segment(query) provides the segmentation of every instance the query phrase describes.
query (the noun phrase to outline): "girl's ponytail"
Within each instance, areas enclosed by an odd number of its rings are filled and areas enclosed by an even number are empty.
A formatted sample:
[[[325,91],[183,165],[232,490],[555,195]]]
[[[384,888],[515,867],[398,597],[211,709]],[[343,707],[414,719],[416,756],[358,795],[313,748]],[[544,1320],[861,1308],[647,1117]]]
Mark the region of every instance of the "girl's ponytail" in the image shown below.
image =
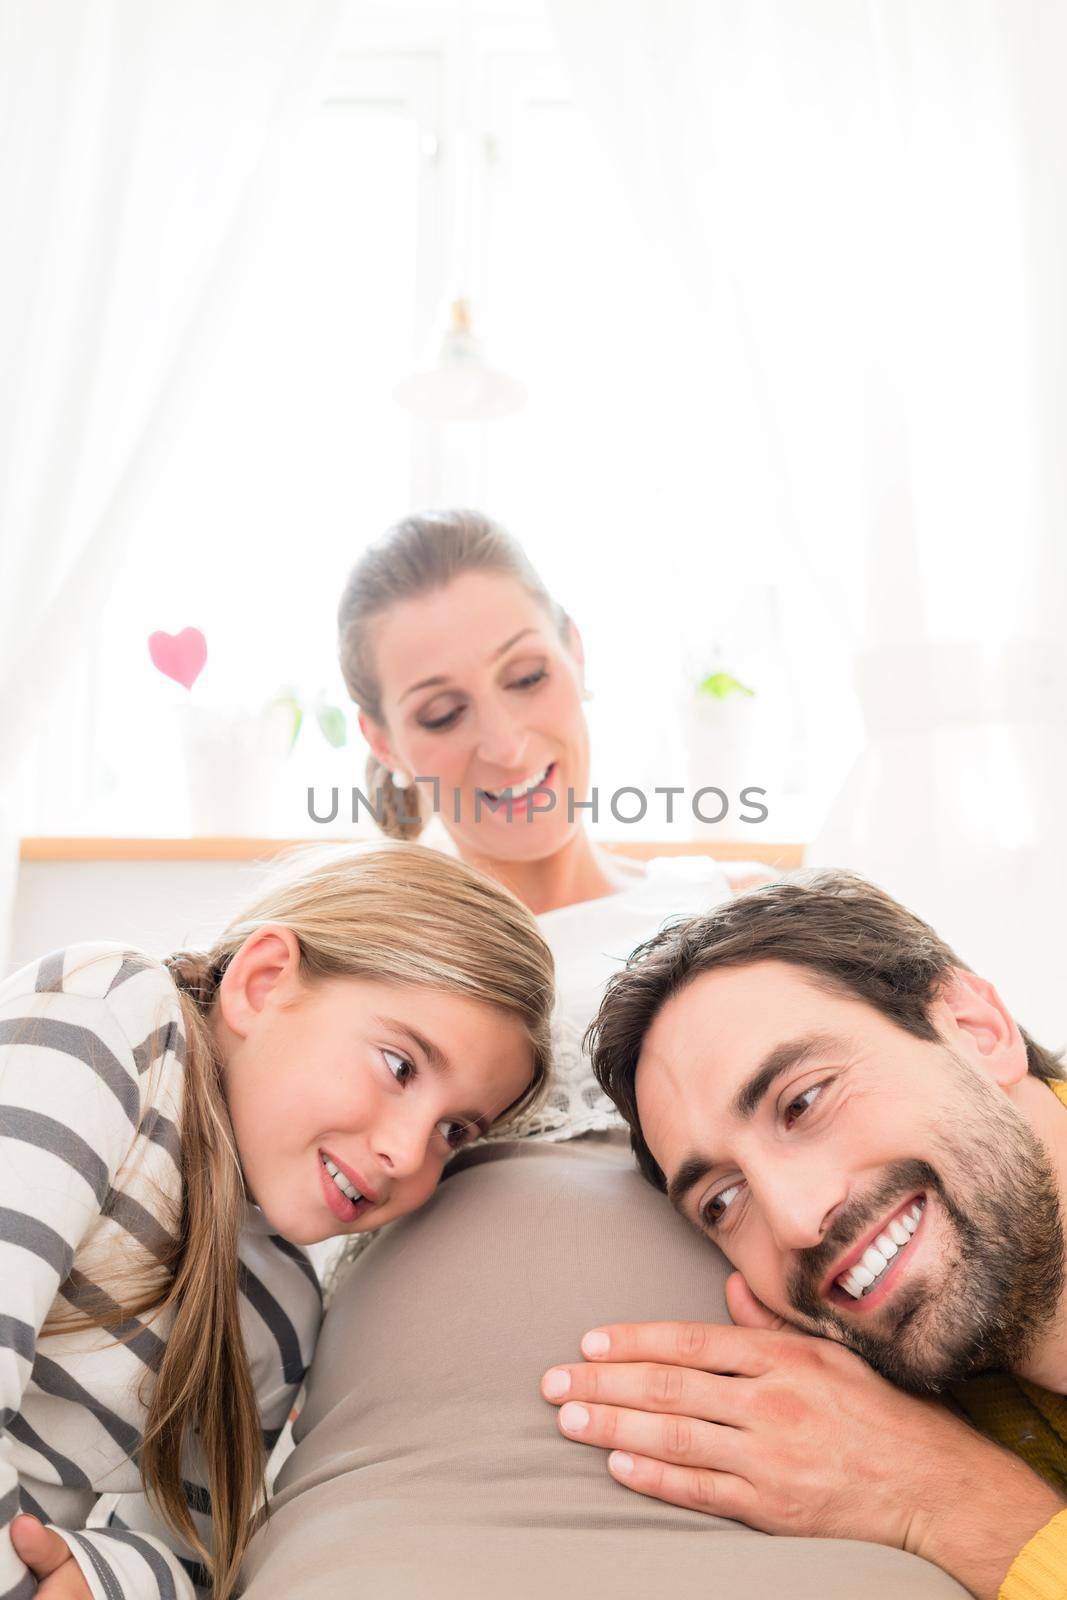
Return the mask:
[[[222,1085],[221,1064],[207,1016],[225,965],[185,951],[166,962],[179,989],[187,1046],[181,1144],[183,1191],[174,1276],[166,1301],[176,1309],[148,1410],[141,1455],[141,1470],[145,1488],[173,1529],[195,1549],[213,1576],[213,1600],[229,1600],[251,1532],[252,1517],[263,1501],[265,1456],[257,1403],[241,1329],[238,1249],[246,1196]],[[184,1492],[182,1463],[185,1440],[197,1435],[206,1465],[212,1511],[213,1553],[208,1552],[196,1528]]]

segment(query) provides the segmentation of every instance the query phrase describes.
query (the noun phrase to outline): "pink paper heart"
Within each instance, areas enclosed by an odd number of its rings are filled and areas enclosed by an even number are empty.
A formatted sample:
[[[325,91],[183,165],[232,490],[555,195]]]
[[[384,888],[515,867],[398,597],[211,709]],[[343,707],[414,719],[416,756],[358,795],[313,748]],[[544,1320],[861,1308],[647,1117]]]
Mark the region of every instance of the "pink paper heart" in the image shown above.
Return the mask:
[[[207,657],[206,639],[199,629],[188,626],[175,636],[159,630],[149,635],[148,646],[151,660],[160,672],[190,689],[204,667]]]

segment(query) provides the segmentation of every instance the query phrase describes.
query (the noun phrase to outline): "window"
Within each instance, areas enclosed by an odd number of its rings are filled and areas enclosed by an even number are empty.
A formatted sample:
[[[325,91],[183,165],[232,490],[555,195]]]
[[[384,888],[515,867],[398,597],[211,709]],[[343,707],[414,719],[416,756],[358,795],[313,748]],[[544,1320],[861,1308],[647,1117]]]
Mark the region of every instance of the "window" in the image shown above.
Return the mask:
[[[595,698],[591,713],[599,790],[688,782],[682,706],[696,676],[723,665],[767,692],[763,747],[741,779],[782,793],[808,779],[780,647],[795,619],[771,550],[757,549],[743,514],[709,528],[700,486],[711,465],[702,373],[688,369],[654,244],[642,236],[614,158],[575,101],[540,7],[529,0],[483,21],[473,4],[425,10],[353,5],[328,96],[288,159],[273,211],[256,238],[225,339],[213,353],[198,412],[185,425],[100,622],[92,659],[72,673],[65,704],[37,741],[25,827],[31,833],[168,834],[188,831],[309,833],[306,790],[359,782],[364,752],[335,662],[334,615],[344,577],[364,542],[414,506],[473,502],[508,525],[582,628]],[[290,757],[264,755],[255,816],[229,816],[225,755],[241,748],[237,723],[218,722],[215,823],[210,794],[189,805],[180,757],[187,714],[254,713],[287,685],[345,707],[350,743],[331,749],[309,713]],[[488,358],[526,384],[529,402],[517,416],[486,424],[416,422],[391,399],[395,382],[431,351],[442,304],[456,292],[469,294]],[[208,636],[209,664],[190,696],[150,668],[146,635],[193,625]],[[660,812],[638,827],[613,832],[664,836]],[[767,826],[779,838],[796,830],[792,813]]]

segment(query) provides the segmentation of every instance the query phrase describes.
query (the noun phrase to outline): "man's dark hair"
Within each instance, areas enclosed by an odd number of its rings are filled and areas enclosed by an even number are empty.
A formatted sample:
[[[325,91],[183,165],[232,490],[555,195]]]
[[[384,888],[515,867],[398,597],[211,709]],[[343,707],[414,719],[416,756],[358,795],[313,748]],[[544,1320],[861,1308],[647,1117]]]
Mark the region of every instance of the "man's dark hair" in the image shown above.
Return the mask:
[[[773,959],[796,966],[825,991],[865,1001],[906,1032],[932,1043],[940,1039],[928,1012],[951,969],[970,970],[926,923],[860,876],[838,869],[796,874],[724,902],[712,912],[672,923],[632,953],[625,968],[609,980],[598,1014],[586,1036],[596,1079],[630,1125],[632,1147],[642,1172],[656,1187],[666,1190],[665,1177],[644,1140],[637,1111],[634,1079],[645,1036],[664,1004],[698,976],[716,970]],[[1020,1028],[1027,1052],[1029,1073],[1042,1078],[1063,1080],[1066,1075],[1059,1057],[1037,1044]]]

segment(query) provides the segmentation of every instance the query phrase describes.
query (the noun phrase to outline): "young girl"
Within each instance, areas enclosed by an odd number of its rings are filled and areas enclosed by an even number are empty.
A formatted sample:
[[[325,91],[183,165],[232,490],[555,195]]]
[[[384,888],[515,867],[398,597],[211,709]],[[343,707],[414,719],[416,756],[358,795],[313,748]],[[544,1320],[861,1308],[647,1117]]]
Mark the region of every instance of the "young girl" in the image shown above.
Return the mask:
[[[376,1228],[428,1200],[450,1153],[535,1096],[545,1077],[552,998],[552,958],[527,910],[487,878],[433,850],[396,843],[364,852],[337,848],[287,864],[205,954],[184,953],[160,962],[116,944],[84,945],[42,957],[0,987],[0,1596],[52,1600],[176,1600],[208,1586],[217,1600],[231,1595],[263,1487],[265,1456],[283,1426],[310,1360],[322,1309],[317,1280],[301,1245]]]

